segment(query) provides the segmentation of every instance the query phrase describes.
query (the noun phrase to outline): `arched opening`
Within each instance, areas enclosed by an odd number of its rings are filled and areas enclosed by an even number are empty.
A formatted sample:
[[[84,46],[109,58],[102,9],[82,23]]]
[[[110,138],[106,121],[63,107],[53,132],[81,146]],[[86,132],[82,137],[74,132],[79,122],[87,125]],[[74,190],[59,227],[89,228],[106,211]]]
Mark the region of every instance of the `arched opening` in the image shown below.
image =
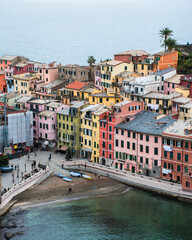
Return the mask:
[[[190,188],[190,184],[187,180],[186,182],[186,187],[189,188]]]
[[[102,159],[102,165],[105,165],[106,163],[106,161],[103,157]]]

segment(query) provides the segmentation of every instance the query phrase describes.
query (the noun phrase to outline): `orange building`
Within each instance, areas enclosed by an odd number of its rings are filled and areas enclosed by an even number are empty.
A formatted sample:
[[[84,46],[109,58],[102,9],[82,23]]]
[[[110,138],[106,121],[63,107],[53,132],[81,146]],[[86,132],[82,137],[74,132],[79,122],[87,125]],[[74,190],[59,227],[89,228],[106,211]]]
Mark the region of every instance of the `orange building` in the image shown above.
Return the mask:
[[[178,58],[178,52],[173,49],[171,50],[173,51],[165,50],[167,51],[162,51],[155,54],[154,55],[153,72],[157,72],[158,70],[160,71],[169,68],[177,68]]]
[[[2,70],[0,72],[0,92],[3,93],[7,92],[7,87],[5,77],[5,72],[6,71]]]

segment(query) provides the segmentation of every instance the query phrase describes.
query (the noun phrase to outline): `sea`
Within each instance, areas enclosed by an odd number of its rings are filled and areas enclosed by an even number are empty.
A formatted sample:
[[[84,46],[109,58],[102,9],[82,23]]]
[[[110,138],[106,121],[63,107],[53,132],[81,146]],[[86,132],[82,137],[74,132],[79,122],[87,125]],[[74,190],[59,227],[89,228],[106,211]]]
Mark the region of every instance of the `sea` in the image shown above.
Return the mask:
[[[3,221],[10,219],[16,221],[17,229],[7,230],[12,232],[19,231],[24,234],[13,237],[13,240],[190,240],[192,233],[191,225],[192,219],[192,208],[190,204],[184,203],[158,196],[153,195],[149,193],[132,188],[127,192],[120,195],[87,199],[63,203],[48,205],[44,205],[17,211],[13,211],[5,216]],[[0,239],[3,239],[4,229],[0,234]]]
[[[47,63],[54,61],[60,62],[63,64],[75,64],[86,65],[88,56],[94,56],[97,62],[110,58],[112,59],[114,54],[127,50],[142,49],[152,54],[162,50],[160,40],[159,33],[160,29],[167,27],[173,30],[173,37],[181,44],[192,43],[192,13],[191,15],[192,4],[192,0],[0,0],[0,56],[7,54],[24,56],[36,61]]]

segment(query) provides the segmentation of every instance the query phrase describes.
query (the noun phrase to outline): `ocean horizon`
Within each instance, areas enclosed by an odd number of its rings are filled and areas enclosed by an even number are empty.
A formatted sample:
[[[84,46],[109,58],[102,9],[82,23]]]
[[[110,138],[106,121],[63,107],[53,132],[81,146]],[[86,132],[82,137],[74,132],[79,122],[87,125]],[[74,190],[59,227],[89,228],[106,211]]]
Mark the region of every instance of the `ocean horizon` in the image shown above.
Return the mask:
[[[192,8],[192,2],[188,0],[181,1],[175,0],[158,0],[154,2],[151,0],[138,0],[102,1],[96,0],[92,1],[64,0],[8,0],[6,1],[0,0],[1,9],[0,22],[0,27],[1,31],[0,38],[0,56],[8,54],[28,57],[32,60],[48,63],[54,61],[60,62],[63,64],[74,64],[87,65],[88,56],[93,55],[98,62],[107,58],[113,58],[113,54],[128,50],[139,49],[144,50],[152,54],[161,50],[160,43],[159,30],[165,27],[168,27],[173,30],[174,36],[178,43],[185,44],[192,41],[191,27],[192,17],[190,12]]]

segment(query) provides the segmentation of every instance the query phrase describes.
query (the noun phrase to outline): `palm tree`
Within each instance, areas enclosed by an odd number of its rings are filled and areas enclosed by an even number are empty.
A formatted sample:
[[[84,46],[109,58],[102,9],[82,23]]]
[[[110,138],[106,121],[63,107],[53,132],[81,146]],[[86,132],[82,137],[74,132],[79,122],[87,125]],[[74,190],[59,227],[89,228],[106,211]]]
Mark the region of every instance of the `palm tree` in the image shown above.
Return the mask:
[[[168,38],[169,37],[173,35],[172,33],[174,32],[168,28],[163,28],[165,29],[161,29],[159,33],[159,34],[161,38],[161,42],[163,39],[163,44],[161,45],[165,47],[165,51],[166,49],[166,45],[167,47],[166,42],[166,41]]]
[[[90,66],[91,72],[92,70],[92,66],[96,61],[96,60],[93,56],[89,56],[87,61]]]
[[[177,44],[177,43],[176,39],[168,38],[165,42],[165,43],[168,48],[168,50],[172,50],[172,48],[174,48]]]
[[[109,58],[105,59],[104,62],[107,62],[112,60]]]

